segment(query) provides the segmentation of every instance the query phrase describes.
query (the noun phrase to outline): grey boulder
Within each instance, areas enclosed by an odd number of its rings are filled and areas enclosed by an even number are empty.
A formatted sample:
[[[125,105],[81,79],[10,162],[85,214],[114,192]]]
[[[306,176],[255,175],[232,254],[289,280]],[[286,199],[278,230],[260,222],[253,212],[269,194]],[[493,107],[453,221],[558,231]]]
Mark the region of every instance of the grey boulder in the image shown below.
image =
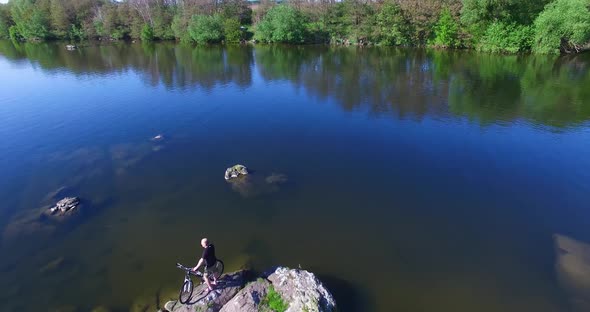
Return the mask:
[[[270,284],[267,280],[260,278],[259,279],[249,284],[245,287],[220,310],[220,312],[258,312],[263,310],[262,302],[267,295]]]
[[[298,312],[302,311],[315,312],[327,312],[336,311],[336,303],[332,295],[324,285],[319,280],[314,274],[305,270],[291,269],[283,267],[279,267],[273,273],[268,276],[268,280],[273,284],[275,290],[282,296],[283,300],[289,304],[287,312]]]

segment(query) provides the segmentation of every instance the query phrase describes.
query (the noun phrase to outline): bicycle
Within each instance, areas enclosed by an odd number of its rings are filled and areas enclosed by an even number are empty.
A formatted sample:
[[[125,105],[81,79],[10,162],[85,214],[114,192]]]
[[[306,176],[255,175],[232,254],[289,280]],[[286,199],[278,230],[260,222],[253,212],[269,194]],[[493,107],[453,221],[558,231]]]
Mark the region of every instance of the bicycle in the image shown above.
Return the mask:
[[[179,298],[180,303],[185,304],[189,303],[190,299],[192,298],[193,288],[193,283],[190,275],[199,276],[204,284],[204,274],[199,271],[193,271],[193,269],[189,267],[186,267],[179,263],[175,265],[180,269],[185,271],[185,276],[184,281],[182,287],[180,291]],[[211,282],[214,279],[212,278],[219,279],[222,274],[224,269],[224,262],[218,259],[213,267],[208,269],[209,272],[211,272],[208,276]]]

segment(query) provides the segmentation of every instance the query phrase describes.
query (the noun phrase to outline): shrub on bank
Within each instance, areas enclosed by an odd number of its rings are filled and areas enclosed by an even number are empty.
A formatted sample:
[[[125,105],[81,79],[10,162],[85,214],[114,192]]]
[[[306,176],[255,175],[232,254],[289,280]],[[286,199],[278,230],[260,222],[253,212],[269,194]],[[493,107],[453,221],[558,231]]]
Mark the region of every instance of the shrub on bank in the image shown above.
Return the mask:
[[[220,15],[215,14],[211,16],[203,15],[194,15],[188,27],[188,31],[192,40],[197,43],[201,44],[210,43],[218,43],[222,41],[223,37],[223,23]]]
[[[271,43],[292,43],[294,44],[306,42],[307,36],[308,35],[306,27],[308,20],[306,16],[300,11],[288,5],[277,5],[270,9],[265,17],[258,24],[256,28],[255,37],[258,40]]]
[[[231,43],[235,43],[240,42],[243,38],[243,32],[239,20],[236,18],[229,18],[224,21],[223,25],[223,29],[225,41]]]
[[[430,44],[436,47],[449,48],[454,48],[460,45],[458,37],[459,31],[459,25],[452,15],[449,9],[445,8],[442,12],[437,23],[434,26],[434,37],[431,41]]]
[[[526,51],[530,49],[533,41],[534,30],[531,26],[527,26],[515,24],[508,24],[500,22],[495,22],[488,27],[479,44],[478,50],[486,52],[505,53],[517,53]]]
[[[577,52],[590,42],[590,0],[557,0],[554,2],[550,3],[534,22],[535,30],[534,44],[533,48],[535,52],[543,53],[547,54],[551,53],[568,52]]]
[[[142,29],[141,31],[140,38],[143,41],[153,41],[155,36],[154,35],[154,31],[152,27],[148,24],[145,24]]]

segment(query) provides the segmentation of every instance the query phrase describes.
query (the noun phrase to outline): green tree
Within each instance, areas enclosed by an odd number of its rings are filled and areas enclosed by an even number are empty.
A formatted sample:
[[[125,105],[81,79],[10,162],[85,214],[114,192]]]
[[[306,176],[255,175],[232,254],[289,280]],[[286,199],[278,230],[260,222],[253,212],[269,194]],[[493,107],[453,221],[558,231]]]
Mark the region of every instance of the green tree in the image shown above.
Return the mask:
[[[407,45],[411,44],[411,38],[413,30],[408,17],[398,4],[390,1],[388,1],[381,6],[376,18],[376,36],[380,43],[387,45]]]
[[[500,22],[506,24],[511,24],[530,25],[550,0],[463,0],[463,6],[461,12],[461,20],[468,28],[470,32],[475,38],[476,41],[482,37],[486,32],[488,27],[493,23]]]
[[[154,31],[152,27],[148,24],[144,24],[143,28],[142,29],[140,37],[142,41],[153,41],[154,39]]]
[[[55,37],[60,38],[65,38],[68,33],[70,24],[66,11],[63,0],[50,0],[50,20],[51,32]]]
[[[19,33],[18,27],[15,25],[14,25],[9,28],[9,37],[12,41],[16,42],[23,41],[25,40],[23,36]]]
[[[236,18],[240,24],[248,24],[252,23],[252,10],[247,2],[243,0],[226,0],[221,3],[220,13],[224,19]]]
[[[446,7],[441,13],[438,22],[434,26],[434,38],[432,39],[431,44],[437,47],[449,48],[453,48],[459,46],[459,41],[458,37],[459,31],[459,25],[452,15],[450,10]]]
[[[75,25],[76,24],[72,24],[68,33],[69,40],[80,41],[87,39],[87,35],[85,31],[80,27]]]
[[[307,33],[306,24],[308,20],[306,16],[300,11],[288,5],[277,5],[270,9],[267,14],[257,26],[255,34],[255,38],[262,41],[267,42],[294,43],[304,43],[307,38]]]
[[[21,37],[27,40],[41,40],[49,38],[48,8],[46,1],[24,0],[14,0],[11,4],[11,14],[17,30]]]
[[[342,43],[347,39],[348,35],[348,27],[349,25],[348,20],[345,19],[346,9],[343,2],[338,2],[328,7],[323,22],[325,26],[325,30],[328,34],[328,38],[331,43]]]
[[[0,4],[0,39],[8,39],[9,37],[9,30],[13,23],[11,18],[10,11],[8,4]]]
[[[372,36],[376,21],[375,16],[375,8],[370,4],[364,1],[358,0],[344,0],[345,15],[344,17],[345,23],[343,24],[347,26],[348,39],[353,43],[359,43],[361,44],[370,42],[373,39]]]
[[[164,5],[159,3],[154,9],[153,20],[153,26],[154,37],[159,39],[164,40],[174,39],[174,33],[171,26],[174,14],[175,7],[170,5]]]
[[[559,53],[560,50],[564,52],[580,52],[590,40],[590,0],[557,0],[547,6],[545,10],[539,15],[534,24],[535,28],[534,46],[533,47],[535,52],[544,53]]]
[[[188,42],[192,41],[192,39],[188,31],[188,26],[190,22],[190,19],[185,16],[185,15],[181,13],[174,16],[171,26],[171,28],[174,34],[174,37],[178,39],[182,42]]]
[[[222,20],[220,15],[215,14],[211,16],[205,15],[194,15],[188,27],[188,31],[192,40],[200,44],[207,43],[216,43],[220,42],[223,38],[223,25]]]
[[[231,43],[240,42],[243,38],[243,31],[240,24],[239,20],[236,18],[229,18],[225,20],[223,24],[223,28],[225,36],[225,40],[228,42],[233,42]]]

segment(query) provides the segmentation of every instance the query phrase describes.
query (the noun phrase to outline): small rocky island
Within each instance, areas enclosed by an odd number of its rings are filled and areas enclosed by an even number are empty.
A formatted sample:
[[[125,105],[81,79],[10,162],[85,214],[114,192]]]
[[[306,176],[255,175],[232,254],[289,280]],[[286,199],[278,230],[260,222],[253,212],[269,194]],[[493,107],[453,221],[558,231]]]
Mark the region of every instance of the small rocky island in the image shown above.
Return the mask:
[[[52,215],[56,215],[61,216],[67,214],[71,212],[78,207],[80,203],[80,199],[77,197],[66,197],[61,200],[57,202],[55,206],[49,208],[48,213]]]
[[[258,277],[254,276],[250,271],[244,270],[225,274],[221,277],[215,290],[208,292],[205,284],[194,285],[193,296],[188,304],[181,304],[178,300],[168,301],[158,312],[186,312],[190,311],[205,312],[256,312],[260,311],[295,312],[307,311],[312,312],[327,312],[336,311],[336,303],[332,295],[313,273],[305,270],[279,267],[271,272]]]
[[[233,166],[226,169],[224,178],[227,180],[233,179],[238,177],[248,175],[248,171],[246,167],[242,165],[238,164]]]
[[[224,179],[230,184],[232,189],[244,197],[255,197],[261,195],[269,194],[277,192],[287,181],[288,179],[285,174],[277,173],[270,173],[270,175],[266,175],[260,172],[256,172],[253,174],[243,165],[238,164],[226,169]]]

